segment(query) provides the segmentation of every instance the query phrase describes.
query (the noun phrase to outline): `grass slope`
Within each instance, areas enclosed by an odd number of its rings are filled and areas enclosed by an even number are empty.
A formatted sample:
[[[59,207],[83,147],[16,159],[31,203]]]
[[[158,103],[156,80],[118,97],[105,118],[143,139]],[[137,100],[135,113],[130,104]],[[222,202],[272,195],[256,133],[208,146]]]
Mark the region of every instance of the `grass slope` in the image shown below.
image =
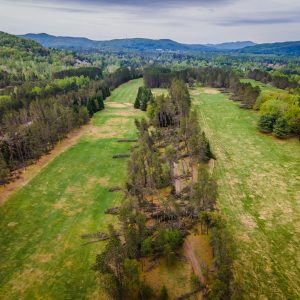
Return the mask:
[[[239,109],[236,103],[229,101],[227,96],[220,94],[204,94],[202,89],[195,89],[191,90],[193,96],[194,104],[200,109],[201,123],[211,143],[217,158],[214,173],[218,177],[219,187],[219,207],[227,217],[231,228],[237,240],[238,259],[235,265],[235,273],[238,280],[245,291],[247,299],[300,299],[300,260],[299,256],[300,240],[300,145],[298,140],[294,139],[281,141],[270,136],[258,133],[256,129],[257,115],[252,111]]]
[[[140,114],[127,105],[121,103],[133,102],[136,96],[138,87],[142,84],[142,80],[138,79],[123,85],[114,91],[105,111],[97,113],[92,120],[89,131],[71,148],[59,156],[46,167],[23,188],[14,194],[0,209],[0,299],[107,299],[98,289],[95,273],[88,268],[94,263],[96,253],[100,251],[103,244],[99,243],[82,246],[85,241],[81,239],[80,234],[102,231],[114,217],[104,214],[104,210],[120,201],[121,193],[108,193],[108,186],[121,185],[125,182],[127,159],[112,159],[113,154],[129,152],[130,145],[126,143],[116,143],[117,138],[130,138],[135,136],[134,118]],[[118,102],[114,107],[114,102]]]
[[[275,87],[270,84],[265,84],[262,82],[251,79],[241,79],[240,81],[243,83],[249,83],[254,87],[258,86],[261,90],[261,92],[266,94],[271,92],[282,93],[289,93],[285,90],[281,89]]]

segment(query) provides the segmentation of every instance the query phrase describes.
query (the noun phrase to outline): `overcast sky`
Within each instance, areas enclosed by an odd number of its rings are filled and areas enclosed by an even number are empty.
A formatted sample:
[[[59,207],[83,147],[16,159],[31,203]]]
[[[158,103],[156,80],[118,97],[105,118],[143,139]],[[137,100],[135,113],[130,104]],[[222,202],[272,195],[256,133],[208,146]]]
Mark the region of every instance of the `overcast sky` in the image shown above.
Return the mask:
[[[266,42],[300,40],[300,0],[144,0],[28,0],[0,0],[0,30],[14,34],[35,33],[45,32],[51,34],[69,36],[82,36],[98,40],[104,40],[118,38],[142,37],[151,38],[169,38],[180,42],[193,43],[211,43],[228,41],[247,40],[258,42]]]

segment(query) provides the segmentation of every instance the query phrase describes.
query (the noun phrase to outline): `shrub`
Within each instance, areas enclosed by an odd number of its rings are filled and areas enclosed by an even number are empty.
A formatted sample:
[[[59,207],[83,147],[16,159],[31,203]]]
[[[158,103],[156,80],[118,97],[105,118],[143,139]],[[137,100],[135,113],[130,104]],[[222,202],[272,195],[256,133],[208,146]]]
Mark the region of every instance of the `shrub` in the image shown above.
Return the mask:
[[[164,285],[161,289],[159,297],[159,300],[165,300],[169,299],[168,292],[166,286]]]
[[[258,128],[261,132],[268,133],[272,132],[273,131],[273,127],[276,121],[276,115],[272,114],[266,114],[261,116],[258,122]]]
[[[288,122],[285,118],[281,117],[282,118],[278,118],[275,124],[274,123],[273,133],[276,137],[281,138],[283,138],[289,135],[291,131],[291,128]]]

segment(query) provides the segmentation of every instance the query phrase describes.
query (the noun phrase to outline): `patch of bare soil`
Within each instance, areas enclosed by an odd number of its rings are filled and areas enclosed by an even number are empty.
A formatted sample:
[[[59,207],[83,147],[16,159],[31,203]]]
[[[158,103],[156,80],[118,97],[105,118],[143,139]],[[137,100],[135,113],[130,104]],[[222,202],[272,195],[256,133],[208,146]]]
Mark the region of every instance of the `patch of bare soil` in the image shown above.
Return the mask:
[[[12,182],[4,186],[0,186],[0,206],[12,195],[12,193],[26,185],[30,180],[34,177],[46,166],[53,160],[62,153],[68,149],[76,143],[82,136],[93,125],[88,124],[78,129],[73,130],[65,139],[59,142],[49,154],[43,156],[35,163],[31,165],[20,171],[20,177]]]
[[[105,105],[106,107],[111,108],[126,108],[127,106],[126,107],[125,103],[110,102],[106,102]]]

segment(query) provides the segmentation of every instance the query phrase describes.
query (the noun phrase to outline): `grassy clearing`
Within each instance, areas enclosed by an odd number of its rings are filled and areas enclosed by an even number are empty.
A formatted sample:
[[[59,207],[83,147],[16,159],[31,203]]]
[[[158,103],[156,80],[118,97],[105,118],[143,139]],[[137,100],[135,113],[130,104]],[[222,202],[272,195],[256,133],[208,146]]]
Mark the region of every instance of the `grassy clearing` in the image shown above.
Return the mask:
[[[194,104],[199,108],[202,126],[212,144],[213,149],[217,157],[213,174],[218,178],[220,196],[219,201],[220,208],[227,218],[231,229],[237,241],[238,257],[234,267],[235,274],[242,287],[244,288],[248,299],[300,299],[300,260],[299,255],[300,241],[300,144],[297,139],[281,140],[256,132],[257,114],[252,111],[239,109],[237,104],[228,100],[228,97],[222,94],[212,94],[198,93],[192,90]]]
[[[86,133],[76,144],[56,158],[26,185],[12,196],[0,209],[0,299],[106,299],[99,289],[95,274],[89,267],[94,263],[96,253],[102,250],[103,244],[99,243],[82,246],[85,241],[80,238],[81,234],[100,231],[106,228],[108,223],[114,221],[114,217],[104,214],[105,209],[112,206],[121,200],[121,193],[108,193],[108,187],[121,185],[125,182],[127,159],[112,159],[112,154],[123,153],[128,153],[132,145],[124,143],[116,143],[117,138],[133,138],[136,133],[133,119],[141,114],[126,104],[122,107],[114,107],[113,102],[124,103],[133,102],[136,96],[138,87],[142,84],[142,80],[134,80],[115,90],[107,104],[108,108],[104,111],[96,114],[92,120],[92,125]]]
[[[244,83],[250,83],[253,87],[257,86],[261,89],[262,93],[268,93],[272,92],[283,93],[281,92],[287,93],[287,91],[274,87],[270,84],[265,84],[259,81],[258,81],[251,79],[241,79],[241,82]]]

